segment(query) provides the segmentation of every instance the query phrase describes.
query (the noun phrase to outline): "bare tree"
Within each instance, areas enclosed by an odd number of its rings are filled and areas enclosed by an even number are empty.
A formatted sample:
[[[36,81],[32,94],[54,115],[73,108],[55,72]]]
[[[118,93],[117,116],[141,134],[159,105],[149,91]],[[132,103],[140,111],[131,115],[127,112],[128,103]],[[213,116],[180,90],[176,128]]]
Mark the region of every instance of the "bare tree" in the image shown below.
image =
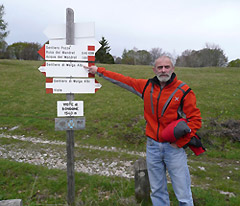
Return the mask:
[[[188,67],[215,67],[213,66],[223,67],[227,65],[228,58],[225,55],[223,51],[218,45],[212,44],[207,43],[205,48],[202,49],[198,51],[191,50],[187,50],[182,53],[182,55],[177,58],[176,64],[177,66]]]
[[[153,65],[156,59],[161,56],[166,54],[161,50],[163,49],[159,48],[153,48],[150,50],[151,58],[151,64]]]
[[[144,50],[138,50],[135,46],[132,50],[128,50],[128,52],[125,48],[122,55],[122,62],[123,64],[140,65],[150,65],[151,63],[151,55],[148,51]]]

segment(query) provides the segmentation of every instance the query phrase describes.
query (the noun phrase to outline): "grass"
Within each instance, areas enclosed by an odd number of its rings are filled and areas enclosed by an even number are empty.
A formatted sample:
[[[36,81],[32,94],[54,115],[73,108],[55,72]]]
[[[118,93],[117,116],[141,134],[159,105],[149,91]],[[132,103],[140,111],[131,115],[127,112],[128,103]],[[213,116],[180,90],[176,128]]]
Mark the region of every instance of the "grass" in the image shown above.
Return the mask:
[[[67,187],[66,172],[59,170],[52,169],[50,170],[44,167],[21,163],[12,162],[7,160],[0,159],[1,170],[0,179],[1,192],[0,199],[14,199],[18,198],[23,200],[24,205],[66,205],[66,195]],[[121,206],[130,205],[140,205],[134,199],[134,181],[123,178],[113,177],[107,177],[92,175],[91,176],[81,173],[76,173],[75,178],[75,194],[76,204],[104,206],[108,205]],[[221,206],[230,205],[239,206],[239,198],[230,198],[220,194],[216,190],[217,188],[211,188],[203,189],[199,187],[194,187],[192,190],[196,206],[209,206],[216,205]],[[172,206],[178,205],[174,196],[171,186],[169,184],[169,190]],[[231,188],[231,184],[221,181],[216,183],[219,188],[218,184],[225,184],[225,187]],[[239,179],[235,180],[239,182]]]
[[[0,199],[14,199],[18,198],[23,200],[24,205],[66,205],[67,188],[66,187],[67,183],[66,172],[52,169],[50,170],[40,166],[34,166],[29,164],[10,162],[6,160],[0,160],[1,170],[0,178],[1,192]],[[118,203],[117,205],[125,205],[123,202],[132,201],[130,197],[134,195],[134,186],[133,181],[114,177],[108,178],[101,176],[88,176],[90,175],[76,173],[75,178],[76,203],[84,202],[87,205],[113,205],[121,199],[122,203]]]
[[[240,80],[240,70],[236,68],[176,68],[177,76],[191,87],[197,96],[197,104],[201,111],[203,122],[202,135],[204,144],[207,148],[207,152],[199,157],[195,157],[190,150],[186,150],[189,157],[189,164],[192,177],[195,206],[226,205],[235,206],[240,204],[239,175],[240,143],[222,133],[216,135],[216,126],[212,125],[212,120],[219,123],[232,119],[238,121],[240,117],[240,97],[239,92]],[[35,137],[48,140],[66,141],[66,133],[54,131],[54,119],[57,115],[57,101],[66,100],[66,94],[45,94],[45,78],[37,69],[43,62],[35,61],[0,60],[1,79],[0,84],[0,133],[15,135],[24,135],[28,137]],[[86,130],[75,131],[75,142],[79,145],[89,145],[103,147],[115,147],[121,149],[133,150],[141,152],[145,152],[145,140],[144,131],[145,121],[143,117],[143,103],[140,98],[96,76],[98,81],[102,84],[102,88],[95,94],[89,94],[75,95],[75,100],[84,100],[84,112],[86,119]],[[66,204],[66,171],[51,169],[45,167],[16,162],[12,160],[0,159],[0,199],[22,198],[25,205]],[[134,198],[134,181],[130,179],[76,173],[76,201],[89,205],[138,205]],[[100,158],[112,161],[120,160],[125,161],[135,161],[139,156],[127,154],[93,150],[75,147],[76,161],[93,160]],[[31,150],[41,153],[48,151],[54,151],[64,158],[65,146],[36,144],[10,139],[0,138],[0,147],[9,148]],[[151,78],[153,74],[150,66],[108,65],[99,65],[111,70],[136,78]],[[178,205],[170,184],[169,191],[172,205]],[[234,196],[220,194],[220,191],[228,192]],[[9,130],[15,126],[19,127],[14,130]]]

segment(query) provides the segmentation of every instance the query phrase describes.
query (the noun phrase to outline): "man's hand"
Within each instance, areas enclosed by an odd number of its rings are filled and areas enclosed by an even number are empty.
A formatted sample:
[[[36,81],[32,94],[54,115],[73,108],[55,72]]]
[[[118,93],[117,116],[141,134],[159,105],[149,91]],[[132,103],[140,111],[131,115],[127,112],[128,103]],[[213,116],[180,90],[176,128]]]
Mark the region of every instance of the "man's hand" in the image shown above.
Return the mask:
[[[94,74],[96,74],[98,67],[96,66],[92,66],[90,67],[84,66],[85,69],[88,69],[89,73]]]

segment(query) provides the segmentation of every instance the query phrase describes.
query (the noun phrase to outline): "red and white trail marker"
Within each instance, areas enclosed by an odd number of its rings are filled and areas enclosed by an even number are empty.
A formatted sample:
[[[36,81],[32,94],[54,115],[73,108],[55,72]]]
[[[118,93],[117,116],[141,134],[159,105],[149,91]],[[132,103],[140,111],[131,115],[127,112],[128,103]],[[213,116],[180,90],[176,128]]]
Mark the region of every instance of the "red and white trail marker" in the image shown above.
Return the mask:
[[[95,53],[100,49],[101,45],[95,38],[95,24],[92,22],[88,23],[73,23],[74,33],[70,41],[67,41],[66,36],[67,30],[66,24],[61,24],[48,26],[44,31],[45,35],[49,38],[49,44],[45,44],[38,52],[46,61],[43,65],[38,68],[39,71],[46,75],[46,93],[63,94],[63,93],[70,94],[77,94],[94,93],[101,88],[101,84],[94,79],[89,77],[95,77],[94,75],[89,73],[87,69],[84,68],[84,66],[90,66],[94,65],[95,57]],[[67,45],[66,42],[70,42],[73,45]],[[69,32],[68,34],[68,40],[69,40]]]
[[[46,60],[53,60],[78,61],[95,61],[95,46],[93,45],[58,45],[50,44],[46,44],[37,52]]]
[[[88,70],[83,67],[86,66],[90,66],[94,65],[94,63],[80,62],[64,62],[50,61],[46,61],[43,65],[38,68],[39,71],[43,73],[46,77],[92,77],[96,76],[88,72]]]
[[[79,79],[73,78],[46,78],[46,93],[60,94],[65,93],[73,93],[79,94],[94,93],[99,89],[100,89],[102,85],[96,80],[93,78],[77,78]]]

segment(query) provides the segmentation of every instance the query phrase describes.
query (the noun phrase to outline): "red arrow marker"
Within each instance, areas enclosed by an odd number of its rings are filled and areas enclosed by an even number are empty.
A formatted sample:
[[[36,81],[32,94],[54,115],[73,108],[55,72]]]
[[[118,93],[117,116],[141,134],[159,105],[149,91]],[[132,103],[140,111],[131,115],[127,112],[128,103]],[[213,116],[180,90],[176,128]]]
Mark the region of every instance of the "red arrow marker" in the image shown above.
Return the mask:
[[[53,94],[53,89],[51,88],[46,88],[46,94]]]
[[[95,61],[95,56],[88,56],[88,61]]]
[[[95,51],[95,46],[88,46],[88,51]]]
[[[46,88],[46,93],[48,94],[53,93],[53,89],[51,88]],[[53,83],[53,78],[46,78],[46,83]]]
[[[46,78],[46,83],[53,83],[53,78]]]
[[[45,45],[43,45],[43,46],[38,52],[41,57],[45,59]]]

